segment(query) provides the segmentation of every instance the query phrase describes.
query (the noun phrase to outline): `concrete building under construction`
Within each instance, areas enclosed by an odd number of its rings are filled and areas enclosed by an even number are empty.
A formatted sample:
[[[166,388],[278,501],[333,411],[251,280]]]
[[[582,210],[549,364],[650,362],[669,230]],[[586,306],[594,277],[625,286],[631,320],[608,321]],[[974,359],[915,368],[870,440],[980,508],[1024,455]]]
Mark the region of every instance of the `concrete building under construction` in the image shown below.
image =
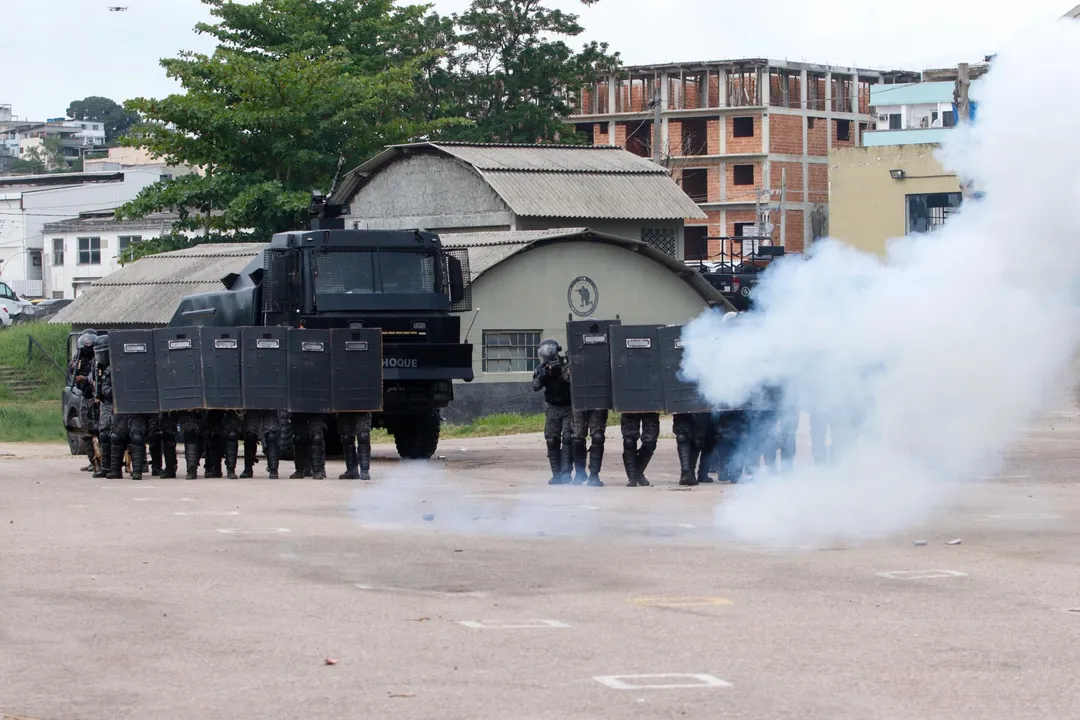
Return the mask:
[[[815,238],[827,233],[828,157],[831,148],[859,146],[861,134],[870,127],[870,88],[875,84],[918,80],[918,74],[757,59],[629,66],[582,89],[575,101],[577,111],[568,120],[595,145],[617,145],[668,167],[674,179],[707,215],[707,220],[686,221],[684,258],[719,260],[748,251],[743,242],[716,239],[766,234],[789,251],[801,251]]]

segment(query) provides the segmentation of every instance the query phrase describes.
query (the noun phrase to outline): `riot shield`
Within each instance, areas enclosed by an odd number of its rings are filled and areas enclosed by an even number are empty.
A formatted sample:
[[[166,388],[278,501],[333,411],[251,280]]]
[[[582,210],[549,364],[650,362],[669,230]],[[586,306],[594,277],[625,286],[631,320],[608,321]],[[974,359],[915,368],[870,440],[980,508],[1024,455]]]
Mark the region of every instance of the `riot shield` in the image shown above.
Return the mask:
[[[331,384],[333,410],[337,412],[373,412],[382,410],[383,383],[381,330],[377,328],[361,329],[335,329],[330,331],[330,346],[332,359]]]
[[[611,373],[613,409],[619,412],[640,413],[665,411],[663,387],[661,378],[662,366],[659,341],[658,327],[650,325],[614,326],[610,328]]]
[[[153,330],[157,367],[157,377],[159,405],[162,412],[196,410],[204,408],[203,380],[200,336],[198,327],[170,327]]]
[[[155,368],[155,352],[153,330],[118,330],[109,332],[109,360],[112,371],[113,395],[113,409],[116,414],[157,414],[159,410],[158,384]]]
[[[242,327],[240,331],[242,367],[241,375],[243,408],[250,410],[288,410],[288,352],[287,329],[283,327]]]
[[[569,321],[566,326],[568,351],[571,374],[572,407],[576,410],[608,410],[612,408],[610,337],[610,328],[622,324],[619,320]]]
[[[658,328],[663,366],[662,380],[664,388],[665,409],[668,414],[711,412],[712,408],[706,399],[699,393],[697,384],[679,378],[683,354],[682,325]]]
[[[289,328],[287,337],[288,341],[288,411],[292,413],[321,414],[333,413],[331,377],[332,371],[329,330]]]
[[[208,409],[229,409],[238,410],[244,407],[243,402],[241,376],[241,368],[240,327],[219,328],[211,327],[199,328],[201,344],[204,402],[204,407]]]

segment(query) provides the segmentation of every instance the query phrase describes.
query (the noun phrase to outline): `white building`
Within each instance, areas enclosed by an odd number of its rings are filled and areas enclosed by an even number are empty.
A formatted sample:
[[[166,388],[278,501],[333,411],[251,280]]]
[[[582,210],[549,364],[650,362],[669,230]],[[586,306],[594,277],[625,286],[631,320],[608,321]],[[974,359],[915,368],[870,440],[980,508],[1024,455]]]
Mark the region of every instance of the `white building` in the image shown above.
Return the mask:
[[[81,213],[80,217],[46,224],[43,228],[45,243],[43,259],[45,285],[51,298],[76,298],[92,283],[114,272],[130,259],[130,248],[138,243],[172,234],[172,224],[180,217],[174,213],[160,213],[134,220],[115,220],[112,209],[98,212]]]
[[[160,179],[160,172],[155,168],[135,168],[107,173],[57,173],[48,175],[0,177],[0,277],[20,293],[29,297],[51,297],[53,292],[46,284],[43,269],[45,242],[44,225],[79,216],[83,212],[115,208],[135,198],[141,190]]]

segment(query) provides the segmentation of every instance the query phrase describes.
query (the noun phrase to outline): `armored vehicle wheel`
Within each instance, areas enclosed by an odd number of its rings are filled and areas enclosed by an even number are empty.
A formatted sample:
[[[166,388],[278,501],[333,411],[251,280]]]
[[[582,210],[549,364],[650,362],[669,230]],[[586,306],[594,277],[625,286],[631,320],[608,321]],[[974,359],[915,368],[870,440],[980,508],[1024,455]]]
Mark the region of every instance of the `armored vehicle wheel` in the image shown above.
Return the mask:
[[[441,417],[439,411],[435,409],[421,414],[402,417],[396,420],[393,427],[393,431],[395,442],[399,455],[404,459],[430,459],[435,453],[438,447],[441,425]]]

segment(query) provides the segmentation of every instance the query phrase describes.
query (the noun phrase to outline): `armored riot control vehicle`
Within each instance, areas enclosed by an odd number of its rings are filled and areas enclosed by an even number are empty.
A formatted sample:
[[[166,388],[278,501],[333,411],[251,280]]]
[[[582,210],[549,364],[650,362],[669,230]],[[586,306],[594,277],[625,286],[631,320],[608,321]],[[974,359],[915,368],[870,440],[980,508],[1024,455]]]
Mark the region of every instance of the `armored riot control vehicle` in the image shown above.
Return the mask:
[[[340,218],[313,220],[310,229],[279,233],[242,272],[224,277],[224,290],[183,298],[169,326],[251,326],[301,328],[319,330],[379,328],[382,339],[382,411],[373,415],[373,424],[392,433],[400,456],[410,459],[428,459],[435,453],[440,435],[440,410],[453,400],[453,380],[472,381],[472,345],[461,342],[460,318],[451,313],[469,311],[467,251],[444,248],[438,236],[424,231],[347,230]],[[329,378],[280,378],[291,384],[330,383]],[[288,455],[288,430],[283,426],[283,455]],[[338,436],[331,422],[327,429],[328,442]]]

